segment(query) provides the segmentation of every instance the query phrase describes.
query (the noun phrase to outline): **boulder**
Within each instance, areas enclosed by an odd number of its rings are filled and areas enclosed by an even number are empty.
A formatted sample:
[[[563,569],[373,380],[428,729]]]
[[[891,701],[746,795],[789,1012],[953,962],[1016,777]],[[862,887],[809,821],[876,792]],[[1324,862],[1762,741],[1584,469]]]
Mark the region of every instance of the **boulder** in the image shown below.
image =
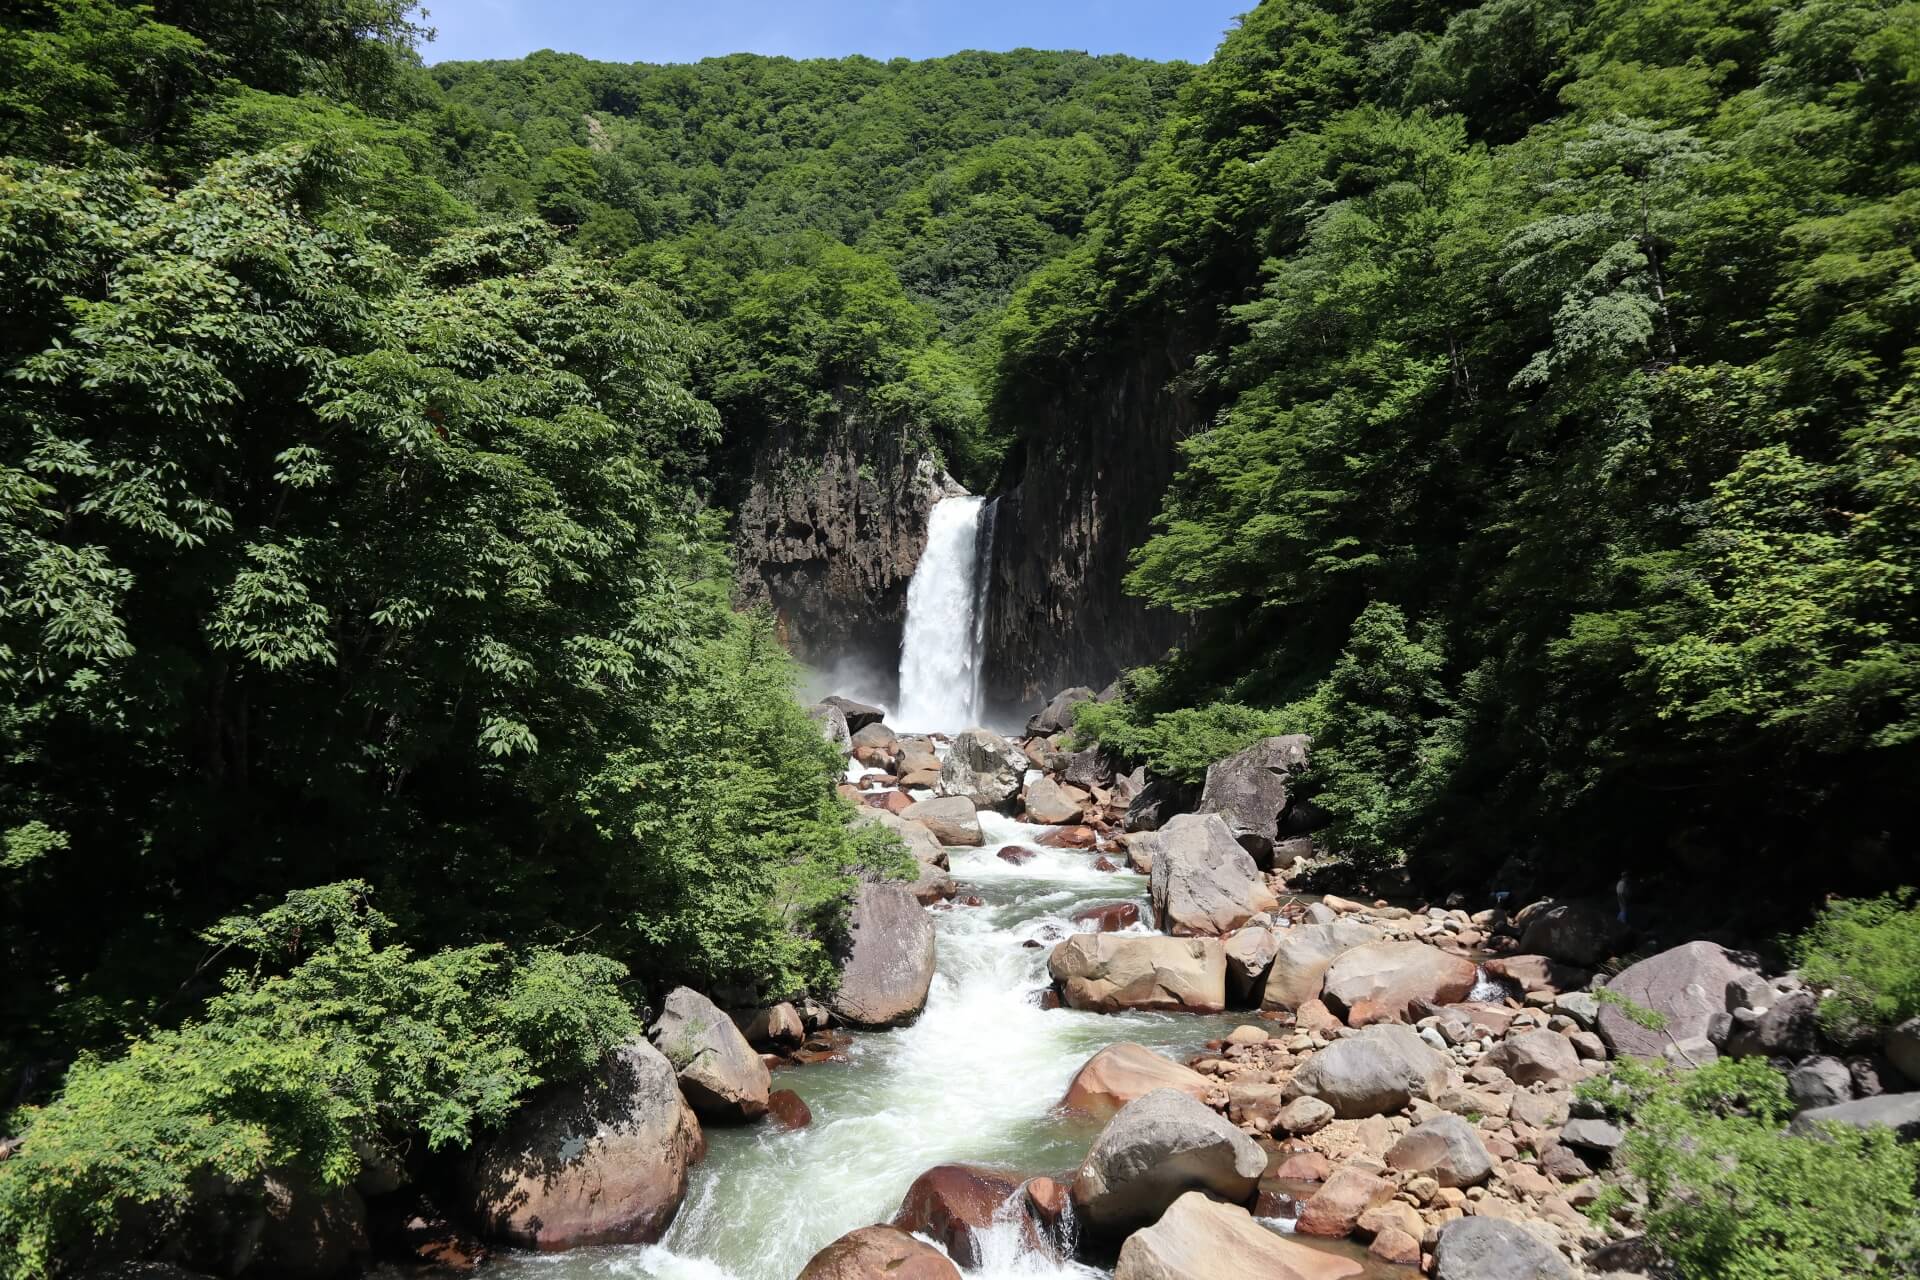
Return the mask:
[[[1638,1025],[1616,1006],[1602,1005],[1597,1020],[1597,1031],[1615,1056],[1661,1058],[1670,1042],[1705,1036],[1714,1014],[1724,1014],[1724,994],[1730,981],[1755,970],[1724,948],[1711,942],[1695,941],[1659,953],[1628,967],[1605,985],[1607,990],[1664,1016],[1666,1030],[1653,1030]]]
[[[863,809],[853,817],[853,826],[874,825],[883,826],[900,838],[917,860],[945,868],[946,856],[943,844],[931,827],[917,819],[879,809]],[[938,805],[943,802],[935,800],[918,803]]]
[[[269,1171],[259,1181],[254,1211],[236,1250],[234,1273],[250,1280],[329,1280],[361,1273],[371,1251],[366,1204],[352,1185],[328,1188],[307,1177],[288,1170]]]
[[[1727,1040],[1725,1050],[1729,1056],[1780,1058],[1796,1061],[1814,1053],[1819,1043],[1818,999],[1811,991],[1799,991],[1783,996],[1745,1024],[1736,1023],[1738,1028]]]
[[[1079,703],[1097,700],[1097,693],[1090,688],[1076,686],[1057,692],[1044,708],[1029,719],[1025,730],[1029,737],[1050,737],[1073,727]]]
[[[685,1196],[689,1167],[705,1152],[704,1138],[697,1117],[682,1097],[672,1064],[646,1040],[635,1037],[614,1051],[598,1076],[557,1087],[517,1111],[501,1134],[483,1143],[461,1174],[472,1218],[489,1237],[520,1247],[548,1251],[588,1245],[654,1243],[664,1233]]]
[[[812,1119],[810,1108],[793,1090],[772,1090],[769,1095],[768,1121],[777,1128],[790,1131],[809,1127]]]
[[[1607,1120],[1591,1117],[1580,1117],[1568,1121],[1559,1132],[1561,1142],[1572,1147],[1607,1158],[1625,1141],[1625,1132],[1621,1127]]]
[[[1254,1141],[1202,1103],[1173,1089],[1159,1089],[1127,1105],[1107,1123],[1078,1170],[1071,1191],[1076,1218],[1096,1237],[1114,1238],[1155,1222],[1180,1195],[1199,1189],[1236,1204],[1251,1200],[1268,1159]]]
[[[1395,1192],[1394,1183],[1352,1166],[1343,1166],[1336,1169],[1302,1207],[1296,1225],[1298,1234],[1336,1239],[1344,1238],[1353,1232],[1360,1218],[1370,1210],[1391,1200]]]
[[[1920,1016],[1899,1023],[1886,1034],[1882,1051],[1885,1059],[1908,1081],[1920,1087]]]
[[[892,1225],[904,1231],[923,1236],[942,1246],[953,1261],[966,1268],[978,1268],[983,1262],[978,1235],[992,1225],[1001,1206],[1020,1192],[1023,1179],[986,1167],[962,1164],[943,1164],[925,1171],[910,1185]],[[1030,1227],[1035,1244],[1039,1238],[1038,1229]]]
[[[1109,757],[1097,748],[1062,754],[1059,761],[1059,771],[1065,783],[1089,792],[1108,786],[1113,776],[1113,770]]]
[[[974,802],[963,796],[942,796],[916,802],[897,815],[901,821],[920,824],[940,845],[956,847],[980,847],[984,842]]]
[[[880,724],[884,719],[885,712],[882,708],[858,702],[840,695],[832,695],[823,699],[820,705],[835,709],[840,712],[850,732],[857,733],[871,726]]]
[[[1300,1136],[1309,1135],[1318,1131],[1336,1118],[1333,1107],[1315,1096],[1302,1096],[1294,1099],[1282,1109],[1276,1119],[1276,1127],[1291,1135]]]
[[[1025,787],[1024,802],[1028,819],[1034,823],[1060,825],[1080,822],[1084,810],[1086,800],[1074,798],[1067,789],[1043,774]]]
[[[1216,939],[1176,938],[1129,934],[1075,934],[1055,948],[1049,958],[1049,972],[1070,1008],[1104,1012],[1126,1009],[1220,1012],[1226,1007],[1224,946]]]
[[[1399,1024],[1384,1023],[1372,1025],[1313,1054],[1292,1076],[1288,1090],[1295,1096],[1314,1096],[1329,1104],[1340,1118],[1355,1119],[1400,1110],[1413,1098],[1432,1099],[1446,1086],[1450,1059],[1427,1044],[1412,1028]]]
[[[1323,981],[1323,999],[1333,1008],[1345,1011],[1348,1025],[1360,1026],[1379,1021],[1407,1021],[1416,1016],[1412,1011],[1417,1002],[1443,1006],[1465,998],[1476,984],[1477,972],[1474,962],[1417,941],[1373,943],[1346,951],[1332,961]]]
[[[1268,738],[1209,766],[1197,811],[1221,815],[1231,835],[1262,865],[1270,865],[1275,842],[1279,838],[1281,816],[1288,806],[1290,781],[1307,763],[1310,739],[1301,734]]]
[[[1479,1185],[1491,1175],[1493,1162],[1475,1127],[1458,1115],[1442,1114],[1426,1120],[1405,1134],[1385,1155],[1388,1166],[1398,1171],[1431,1176],[1443,1187],[1464,1188]]]
[[[1572,1280],[1573,1273],[1560,1254],[1519,1224],[1492,1217],[1476,1216],[1456,1219],[1441,1226],[1434,1249],[1433,1280]]]
[[[844,756],[850,755],[853,749],[852,728],[840,708],[824,703],[807,707],[807,713],[819,726],[825,740]]]
[[[1842,1124],[1860,1128],[1883,1126],[1890,1128],[1905,1142],[1920,1142],[1920,1092],[1885,1094],[1803,1111],[1792,1120],[1789,1126],[1790,1131],[1804,1135],[1818,1132],[1818,1126],[1826,1124]]]
[[[1141,918],[1138,904],[1131,902],[1100,903],[1076,913],[1072,918],[1072,923],[1084,931],[1096,933],[1118,932],[1137,924]]]
[[[1150,875],[1154,856],[1159,846],[1159,832],[1142,832],[1123,834],[1122,841],[1129,868],[1138,874]]]
[[[1483,966],[1490,975],[1513,984],[1522,992],[1541,990],[1572,992],[1584,987],[1592,976],[1591,971],[1564,964],[1545,955],[1518,954],[1487,959]]]
[[[702,1119],[720,1123],[734,1123],[750,1120],[766,1113],[772,1078],[767,1068],[734,1023],[703,995],[684,986],[668,993],[660,1016],[649,1030],[649,1038],[674,1067],[684,1097]]]
[[[1516,922],[1521,931],[1520,946],[1523,952],[1541,955],[1553,960],[1592,969],[1609,956],[1622,930],[1614,913],[1591,901],[1536,903],[1524,910]]]
[[[1275,955],[1262,992],[1261,1003],[1264,1008],[1294,1010],[1320,996],[1327,971],[1335,959],[1349,950],[1381,941],[1384,936],[1380,930],[1358,922],[1341,920],[1333,923],[1298,926],[1280,932],[1276,939]]]
[[[1236,931],[1225,941],[1228,993],[1235,1004],[1242,1006],[1258,1003],[1277,950],[1278,938],[1275,929],[1253,925]]]
[[[1217,814],[1176,816],[1161,829],[1150,878],[1150,890],[1157,927],[1176,936],[1220,936],[1234,931],[1254,915],[1274,910],[1279,904],[1252,858],[1235,842],[1224,821]]]
[[[1230,1276],[1238,1280],[1359,1280],[1365,1270],[1359,1262],[1321,1251],[1273,1231],[1255,1220],[1245,1208],[1216,1201],[1196,1190],[1180,1196],[1154,1224],[1129,1235],[1120,1252],[1113,1280],[1215,1280]]]
[[[978,808],[1002,810],[1017,798],[1029,763],[1025,754],[1001,737],[983,728],[971,728],[955,737],[942,768],[939,790],[944,797],[966,797]]]
[[[1838,1105],[1852,1100],[1854,1096],[1852,1074],[1845,1062],[1830,1056],[1816,1055],[1803,1060],[1788,1074],[1788,1090],[1797,1111]]]
[[[931,751],[919,750],[902,750],[896,766],[903,783],[908,777],[917,776],[925,777],[931,775],[932,780],[925,785],[937,784],[937,777],[942,767],[939,757]]]
[[[859,728],[851,728],[851,744],[856,754],[863,750],[882,753],[891,759],[898,751],[898,739],[894,731],[884,724],[876,721]]]
[[[1519,1085],[1565,1083],[1584,1077],[1576,1049],[1566,1037],[1552,1031],[1536,1030],[1522,1033],[1494,1046],[1482,1059],[1482,1063],[1499,1069]]]
[[[893,1226],[874,1225],[845,1234],[814,1255],[797,1280],[960,1280],[960,1273],[952,1261],[932,1246]]]
[[[1153,777],[1146,781],[1130,802],[1123,824],[1127,832],[1157,831],[1176,815],[1189,812],[1197,801],[1199,791],[1191,785],[1167,778]]]
[[[1206,1076],[1136,1043],[1124,1042],[1105,1047],[1092,1056],[1072,1078],[1061,1105],[1068,1110],[1103,1118],[1157,1089],[1170,1088],[1203,1102],[1214,1085]]]
[[[935,938],[931,918],[907,888],[895,882],[862,883],[850,915],[848,939],[842,948],[841,983],[828,1002],[834,1013],[851,1026],[873,1028],[896,1027],[912,1020],[924,1007],[934,974]]]

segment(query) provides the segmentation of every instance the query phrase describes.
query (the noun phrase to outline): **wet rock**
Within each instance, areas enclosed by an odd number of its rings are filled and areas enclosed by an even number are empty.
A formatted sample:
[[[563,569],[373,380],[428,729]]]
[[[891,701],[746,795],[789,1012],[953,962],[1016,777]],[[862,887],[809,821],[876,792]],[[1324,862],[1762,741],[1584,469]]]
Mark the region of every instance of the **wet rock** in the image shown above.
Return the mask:
[[[1294,1094],[1317,1097],[1331,1106],[1340,1118],[1360,1118],[1400,1110],[1414,1097],[1430,1099],[1446,1086],[1450,1059],[1428,1046],[1412,1028],[1398,1024],[1375,1024],[1314,1054],[1293,1074],[1289,1087]]]
[[[849,940],[844,944],[840,986],[828,1002],[834,1013],[851,1026],[873,1028],[897,1026],[914,1019],[924,1007],[934,974],[935,940],[931,918],[905,887],[894,883],[865,883],[860,886],[849,920]]]
[[[1608,957],[1620,932],[1616,914],[1591,901],[1537,903],[1524,910],[1516,921],[1521,930],[1520,946],[1523,951],[1543,955],[1553,960],[1592,969]]]
[[[1788,1075],[1788,1091],[1797,1110],[1801,1111],[1845,1103],[1853,1099],[1852,1075],[1846,1063],[1831,1056],[1812,1056],[1798,1064]]]
[[[950,1257],[962,1267],[975,1268],[983,1263],[978,1236],[992,1225],[1001,1206],[1018,1194],[1022,1180],[997,1170],[967,1164],[943,1164],[925,1171],[910,1185],[892,1225],[904,1231],[925,1236],[945,1248]],[[1038,1230],[1028,1223],[1030,1244],[1039,1244]]]
[[[1519,1224],[1489,1217],[1477,1216],[1451,1220],[1440,1229],[1434,1250],[1434,1280],[1572,1280],[1572,1270],[1559,1254]]]
[[[472,1273],[489,1257],[485,1246],[424,1196],[406,1196],[374,1226],[374,1239],[379,1256],[412,1269],[416,1268],[437,1275]],[[120,1275],[116,1280],[133,1280],[132,1275]]]
[[[1076,934],[1056,947],[1049,958],[1049,972],[1070,1008],[1105,1012],[1128,1009],[1219,1012],[1225,1008],[1225,955],[1218,939],[1178,938],[1123,934]]]
[[[694,1113],[682,1097],[672,1064],[646,1040],[635,1038],[616,1049],[598,1076],[557,1087],[518,1111],[501,1135],[484,1143],[463,1170],[463,1183],[473,1219],[490,1238],[521,1247],[547,1251],[590,1245],[654,1243],[663,1235],[684,1198],[689,1166],[705,1152],[704,1137]]]
[[[1302,1208],[1296,1227],[1298,1234],[1336,1239],[1344,1238],[1353,1232],[1360,1218],[1369,1210],[1390,1200],[1396,1191],[1393,1183],[1350,1165],[1335,1169],[1327,1180]]]
[[[1310,741],[1305,735],[1270,737],[1209,766],[1197,812],[1220,814],[1230,833],[1261,865],[1270,865],[1282,815],[1288,806],[1291,780],[1307,763]]]
[[[840,695],[832,695],[823,699],[819,705],[834,709],[841,713],[850,733],[857,733],[871,726],[880,724],[884,719],[885,712],[882,708],[858,702]]]
[[[1565,1083],[1581,1078],[1584,1074],[1577,1052],[1567,1038],[1554,1032],[1537,1030],[1520,1034],[1498,1044],[1484,1056],[1481,1062],[1498,1068],[1517,1083],[1524,1085],[1540,1083]]]
[[[916,802],[898,815],[901,820],[921,824],[943,846],[980,847],[984,842],[974,802],[965,796],[940,796]]]
[[[1024,865],[1032,861],[1038,856],[1036,851],[1020,846],[1007,846],[996,851],[995,858],[1013,865]]]
[[[1093,1235],[1112,1238],[1154,1223],[1184,1192],[1203,1190],[1235,1204],[1250,1201],[1268,1160],[1257,1144],[1203,1104],[1175,1090],[1161,1088],[1125,1106],[1103,1129],[1075,1177],[1071,1195],[1077,1217]]]
[[[684,986],[673,990],[664,1001],[661,1015],[649,1030],[649,1038],[675,1068],[683,1096],[703,1120],[719,1123],[745,1122],[765,1113],[771,1084],[769,1071],[732,1021],[704,996]]]
[[[1595,1027],[1613,1054],[1660,1059],[1671,1041],[1706,1035],[1712,1016],[1724,1012],[1724,993],[1729,982],[1754,969],[1715,943],[1696,941],[1656,954],[1627,968],[1606,984],[1606,989],[1666,1018],[1665,1031],[1642,1028],[1617,1007],[1602,1005]]]
[[[770,1091],[768,1105],[768,1121],[777,1128],[790,1131],[809,1127],[812,1118],[810,1109],[800,1096],[791,1090],[782,1089]]]
[[[850,755],[853,749],[852,738],[852,727],[841,709],[829,704],[813,704],[807,708],[808,715],[819,725],[823,738],[844,756]]]
[[[960,1273],[952,1261],[932,1246],[893,1226],[875,1225],[845,1234],[813,1256],[797,1280],[960,1280]]]
[[[1275,954],[1262,994],[1261,1003],[1264,1008],[1293,1010],[1320,997],[1325,976],[1333,961],[1348,950],[1381,941],[1384,935],[1376,928],[1358,922],[1344,921],[1300,926],[1281,931],[1276,940]]]
[[[1175,816],[1191,811],[1198,798],[1198,789],[1171,779],[1151,777],[1130,802],[1124,822],[1124,829],[1129,832],[1156,832]]]
[[[1118,932],[1140,922],[1139,906],[1134,902],[1099,903],[1072,916],[1072,922],[1084,931],[1096,933]]]
[[[1079,703],[1095,701],[1098,695],[1092,688],[1077,686],[1057,692],[1042,710],[1030,718],[1025,728],[1028,737],[1050,737],[1073,727]]]
[[[1236,931],[1226,939],[1228,995],[1236,1005],[1257,1004],[1277,950],[1277,936],[1273,929],[1257,926],[1250,926]]]
[[[1215,814],[1174,817],[1162,830],[1151,873],[1150,890],[1157,927],[1176,936],[1220,936],[1236,930],[1255,914],[1273,910],[1279,904],[1250,856],[1236,843],[1225,823]]]
[[[1058,825],[1080,822],[1086,803],[1084,797],[1078,799],[1064,787],[1043,775],[1026,786],[1024,794],[1024,804],[1028,818],[1034,823]]]
[[[1409,1021],[1416,1002],[1442,1005],[1466,998],[1478,980],[1475,963],[1419,942],[1381,942],[1354,948],[1341,954],[1330,965],[1323,981],[1323,999],[1332,1007],[1346,1009],[1348,1025],[1360,1026],[1379,1021]]]
[[[1803,1111],[1792,1120],[1789,1127],[1792,1132],[1805,1135],[1817,1132],[1821,1124],[1843,1124],[1861,1128],[1883,1125],[1894,1130],[1904,1142],[1920,1142],[1920,1092],[1898,1094],[1886,1094]]]
[[[972,728],[961,733],[954,739],[942,769],[939,790],[944,797],[966,797],[978,808],[998,810],[1009,806],[1018,797],[1028,762],[1024,754],[998,735],[982,728]]]
[[[1229,1276],[1239,1280],[1358,1280],[1363,1270],[1360,1263],[1320,1251],[1266,1228],[1239,1205],[1222,1204],[1195,1190],[1180,1196],[1154,1224],[1130,1235],[1122,1247],[1113,1280],[1215,1280]]]
[[[1044,832],[1036,842],[1044,847],[1082,850],[1094,848],[1098,841],[1098,834],[1090,827],[1082,825],[1056,827]]]
[[[1061,1105],[1066,1109],[1103,1118],[1157,1089],[1170,1088],[1204,1102],[1214,1085],[1212,1081],[1189,1068],[1136,1043],[1124,1042],[1105,1047],[1092,1056],[1072,1078]]]
[[[1493,1161],[1475,1128],[1458,1115],[1444,1114],[1426,1120],[1408,1132],[1386,1153],[1388,1167],[1401,1171],[1432,1176],[1442,1187],[1464,1188],[1478,1185],[1490,1177]]]

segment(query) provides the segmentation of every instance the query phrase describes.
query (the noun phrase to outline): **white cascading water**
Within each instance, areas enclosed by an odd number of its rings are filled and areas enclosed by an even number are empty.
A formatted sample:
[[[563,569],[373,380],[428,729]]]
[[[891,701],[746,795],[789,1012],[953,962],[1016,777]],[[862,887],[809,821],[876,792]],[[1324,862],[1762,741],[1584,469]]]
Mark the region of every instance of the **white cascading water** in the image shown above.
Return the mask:
[[[898,731],[951,733],[978,724],[980,687],[979,663],[983,596],[983,516],[991,507],[980,497],[950,497],[938,501],[931,510],[925,547],[910,581],[900,660],[898,705],[887,721]]]

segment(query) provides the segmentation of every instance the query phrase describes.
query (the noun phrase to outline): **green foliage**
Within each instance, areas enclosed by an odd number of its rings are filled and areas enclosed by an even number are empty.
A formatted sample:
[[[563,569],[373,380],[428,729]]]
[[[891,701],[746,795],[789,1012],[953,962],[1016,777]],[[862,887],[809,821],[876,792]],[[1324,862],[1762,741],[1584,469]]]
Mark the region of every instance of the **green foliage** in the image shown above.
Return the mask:
[[[1664,1030],[1668,1024],[1667,1016],[1658,1010],[1645,1006],[1617,991],[1604,987],[1596,987],[1593,991],[1596,1002],[1616,1009],[1637,1026],[1647,1030],[1658,1031]]]
[[[1793,956],[1804,978],[1813,986],[1832,990],[1821,1004],[1821,1019],[1834,1036],[1845,1041],[1884,1030],[1920,1014],[1920,904],[1911,888],[1873,899],[1838,899],[1830,902],[1813,924],[1792,943]]]
[[[24,1279],[48,1274],[95,1240],[126,1249],[130,1232],[156,1242],[181,1230],[197,1184],[212,1177],[248,1187],[270,1170],[292,1167],[328,1186],[350,1181],[368,1151],[387,1157],[417,1135],[433,1147],[462,1144],[476,1128],[497,1124],[541,1080],[582,1073],[638,1027],[617,986],[625,970],[604,957],[537,950],[517,957],[496,943],[416,956],[407,946],[380,941],[392,923],[369,906],[365,883],[344,882],[292,893],[284,903],[254,916],[228,918],[206,932],[216,956],[244,957],[198,1020],[133,1041],[114,1059],[83,1058],[72,1068],[58,1100],[15,1116],[24,1126],[22,1146],[0,1169],[0,1238],[11,1245],[0,1271]]]
[[[1838,1280],[1909,1275],[1920,1258],[1920,1204],[1914,1195],[1920,1152],[1883,1127],[1869,1131],[1833,1124],[1819,1137],[1787,1136],[1781,1127],[1792,1112],[1783,1077],[1761,1059],[1722,1059],[1695,1070],[1670,1074],[1626,1060],[1605,1082],[1616,1110],[1631,1126],[1616,1160],[1645,1199],[1646,1233],[1682,1275],[1740,1280]],[[1618,1206],[1617,1189],[1592,1209],[1598,1219]]]

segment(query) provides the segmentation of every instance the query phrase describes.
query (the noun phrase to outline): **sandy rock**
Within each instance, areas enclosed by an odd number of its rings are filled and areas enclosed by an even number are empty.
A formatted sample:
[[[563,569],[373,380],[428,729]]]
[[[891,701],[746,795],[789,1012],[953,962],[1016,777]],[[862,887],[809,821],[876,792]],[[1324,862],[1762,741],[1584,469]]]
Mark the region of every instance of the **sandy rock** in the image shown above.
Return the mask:
[[[1496,1067],[1517,1083],[1524,1085],[1540,1083],[1555,1084],[1576,1081],[1584,1075],[1577,1052],[1567,1038],[1551,1031],[1529,1031],[1512,1037],[1495,1046],[1481,1059],[1484,1064]]]
[[[1205,1105],[1176,1090],[1161,1089],[1127,1105],[1104,1128],[1077,1172],[1071,1192],[1077,1218],[1095,1235],[1111,1238],[1153,1223],[1182,1193],[1202,1189],[1236,1204],[1250,1200],[1268,1161],[1260,1147]]]
[[[1325,976],[1333,961],[1347,951],[1384,940],[1381,931],[1369,925],[1344,920],[1335,923],[1300,926],[1281,931],[1276,939],[1275,954],[1262,992],[1261,1005],[1269,1009],[1297,1009],[1309,1001],[1320,997]]]
[[[1322,1252],[1269,1230],[1238,1205],[1222,1204],[1196,1191],[1180,1196],[1154,1224],[1130,1235],[1122,1247],[1113,1280],[1216,1280],[1230,1276],[1238,1280],[1359,1280],[1364,1270],[1358,1262]]]
[[[840,985],[829,1001],[832,1011],[851,1026],[874,1028],[897,1026],[914,1019],[925,1005],[934,973],[935,941],[931,918],[905,887],[894,883],[862,883],[851,914]]]
[[[1084,811],[1085,798],[1075,799],[1067,789],[1043,774],[1026,786],[1023,803],[1029,820],[1036,823],[1061,825],[1080,822]]]
[[[1395,1189],[1393,1183],[1351,1166],[1344,1166],[1334,1170],[1330,1177],[1302,1208],[1296,1227],[1298,1234],[1338,1239],[1346,1237],[1354,1231],[1361,1217],[1369,1210],[1392,1199]]]
[[[771,1081],[768,1069],[733,1022],[704,996],[686,987],[675,988],[665,999],[660,1016],[648,1032],[651,1041],[675,1068],[683,1096],[702,1119],[717,1123],[736,1123],[753,1119],[765,1113]]]
[[[1225,1009],[1226,962],[1222,944],[1214,938],[1174,938],[1128,934],[1075,934],[1055,948],[1049,959],[1049,972],[1071,1008],[1105,1012],[1127,1009],[1215,1012]]]
[[[1001,809],[1010,805],[1018,797],[1024,775],[1029,763],[1025,754],[997,734],[982,728],[972,728],[961,733],[954,739],[942,768],[939,790],[943,797],[966,797],[981,809]]]
[[[939,845],[961,847],[980,847],[984,842],[974,803],[966,796],[940,796],[914,803],[898,815],[900,820],[918,824],[931,833]]]
[[[1416,1004],[1443,1005],[1464,999],[1476,985],[1477,969],[1473,962],[1421,942],[1379,942],[1347,950],[1332,961],[1323,980],[1323,1000],[1332,1008],[1346,1009],[1348,1025],[1361,1026],[1380,1021],[1410,1021]]]
[[[1292,778],[1306,765],[1311,741],[1304,734],[1268,738],[1209,766],[1197,812],[1220,814],[1232,836],[1262,865],[1270,865],[1275,842],[1280,836],[1281,817],[1289,805],[1289,788]]]
[[[1471,1187],[1483,1183],[1492,1172],[1493,1162],[1476,1129],[1458,1115],[1443,1114],[1423,1122],[1408,1132],[1387,1152],[1386,1161],[1389,1167],[1400,1171],[1431,1176],[1443,1187]]]
[[[704,1138],[695,1114],[683,1099],[672,1064],[645,1039],[634,1038],[615,1050],[599,1077],[558,1087],[517,1112],[501,1135],[485,1143],[462,1173],[472,1217],[491,1238],[521,1247],[548,1251],[589,1245],[651,1243],[661,1238],[684,1198],[689,1166],[705,1152]]]
[[[1724,994],[1729,982],[1754,970],[1716,943],[1696,941],[1659,953],[1628,967],[1605,985],[1607,990],[1663,1015],[1668,1020],[1664,1032],[1636,1025],[1621,1009],[1603,1004],[1597,1019],[1597,1031],[1615,1055],[1660,1058],[1672,1040],[1682,1040],[1706,1035],[1714,1014],[1724,1014]]]
[[[1074,1076],[1060,1105],[1066,1109],[1098,1117],[1106,1117],[1157,1089],[1170,1088],[1204,1102],[1214,1086],[1204,1075],[1136,1043],[1124,1042],[1108,1046],[1091,1057]]]
[[[1277,933],[1274,929],[1258,926],[1250,926],[1233,932],[1225,941],[1228,992],[1235,1004],[1243,1006],[1257,1002],[1277,950]]]
[[[953,1262],[933,1247],[892,1226],[874,1225],[845,1234],[813,1256],[797,1280],[960,1280],[960,1273]]]
[[[1447,1085],[1449,1058],[1428,1046],[1412,1028],[1397,1024],[1375,1024],[1316,1053],[1294,1072],[1289,1087],[1296,1095],[1319,1097],[1342,1118],[1359,1118],[1400,1110],[1414,1097],[1430,1099]]]
[[[1176,936],[1221,936],[1235,931],[1253,915],[1273,910],[1279,904],[1251,857],[1235,841],[1225,823],[1216,815],[1189,814],[1176,817],[1162,828],[1151,874],[1151,891],[1156,927]]]

